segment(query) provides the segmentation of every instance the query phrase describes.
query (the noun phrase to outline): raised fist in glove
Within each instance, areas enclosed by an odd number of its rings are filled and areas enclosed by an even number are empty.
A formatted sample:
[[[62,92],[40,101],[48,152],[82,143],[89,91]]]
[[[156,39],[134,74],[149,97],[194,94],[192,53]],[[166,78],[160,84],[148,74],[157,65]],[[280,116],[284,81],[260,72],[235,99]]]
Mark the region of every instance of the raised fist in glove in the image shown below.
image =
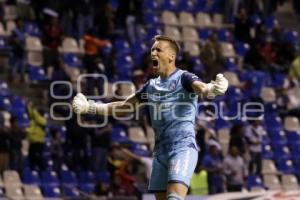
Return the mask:
[[[78,93],[74,98],[72,104],[72,105],[74,112],[78,114],[82,114],[89,113],[90,108],[91,106],[91,102],[87,100],[87,99],[82,93]]]
[[[215,81],[210,81],[212,82],[208,84],[207,97],[212,98],[216,97],[214,96],[222,95],[227,91],[228,87],[229,84],[227,79],[222,75],[224,74],[218,74]]]

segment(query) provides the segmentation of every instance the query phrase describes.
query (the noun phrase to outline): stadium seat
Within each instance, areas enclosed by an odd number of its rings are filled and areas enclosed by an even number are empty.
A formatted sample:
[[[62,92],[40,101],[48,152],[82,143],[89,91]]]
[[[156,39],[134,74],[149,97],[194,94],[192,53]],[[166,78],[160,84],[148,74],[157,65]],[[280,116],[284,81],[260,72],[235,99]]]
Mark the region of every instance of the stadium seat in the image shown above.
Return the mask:
[[[236,57],[235,49],[234,48],[232,44],[227,42],[221,42],[221,48],[222,54],[225,58]]]
[[[144,0],[143,3],[143,10],[147,12],[152,12],[160,9],[160,1],[156,0]]]
[[[25,26],[24,28],[26,33],[31,36],[39,37],[39,39],[42,35],[41,31],[36,23],[30,22],[26,22],[24,26]]]
[[[66,170],[62,170],[60,173],[61,184],[64,186],[72,187],[76,187],[78,185],[78,181],[74,172]]]
[[[270,145],[263,145],[262,150],[262,158],[265,159],[273,159],[274,157],[274,155]]]
[[[27,200],[44,200],[43,196],[39,187],[34,185],[24,185],[23,187],[24,191],[24,195]]]
[[[28,66],[30,67],[29,70],[29,80],[32,81],[43,81],[48,80],[48,78],[45,73],[45,70],[43,68],[35,66]]]
[[[264,184],[269,190],[278,190],[282,189],[282,187],[279,180],[277,175],[268,175],[270,174],[266,175],[263,176]]]
[[[253,175],[250,174],[247,178],[247,188],[251,190],[252,188],[257,187],[263,187],[263,184],[261,178],[259,176]]]
[[[177,41],[181,41],[182,39],[181,33],[180,32],[178,28],[169,26],[165,26],[164,30],[164,34],[167,36],[171,37],[175,40]]]
[[[8,198],[14,200],[25,200],[25,198],[23,194],[22,188],[20,186],[16,186],[10,185],[11,186],[6,186],[5,189],[5,193]]]
[[[116,142],[120,143],[127,142],[130,140],[127,138],[126,131],[120,126],[113,126],[112,132],[111,134],[111,138],[112,142]]]
[[[264,159],[262,161],[262,174],[277,174],[277,170],[275,165],[273,161],[274,160]]]
[[[199,12],[196,15],[196,23],[199,28],[201,28],[212,27],[213,25],[212,21],[210,17],[207,13]]]
[[[189,13],[194,13],[195,11],[196,1],[192,0],[182,0],[180,1],[179,2],[178,9],[181,11]]]
[[[296,132],[300,131],[300,127],[299,120],[295,117],[288,117],[290,116],[284,118],[284,129],[288,131],[298,131]]]
[[[60,188],[56,186],[55,186],[46,185],[42,186],[42,189],[44,197],[51,198],[57,198],[61,197],[61,192]]]
[[[79,174],[79,182],[82,183],[90,184],[95,182],[95,174],[91,171],[80,171]]]
[[[99,181],[105,183],[110,183],[111,179],[110,173],[107,171],[100,171],[102,172],[97,172],[95,175],[96,181]]]
[[[28,51],[27,54],[27,64],[31,66],[38,67],[40,67],[43,63],[43,56],[42,52],[34,51]]]
[[[198,34],[200,37],[201,41],[206,41],[211,35],[213,33],[211,29],[206,28],[202,28],[198,30]]]
[[[234,44],[234,47],[237,55],[241,57],[244,57],[250,49],[250,45],[248,43],[244,43],[238,42]]]
[[[218,39],[220,42],[231,42],[232,40],[232,36],[229,30],[225,29],[219,29],[217,33]]]
[[[80,191],[81,191],[88,194],[93,194],[95,190],[95,184],[93,183],[80,183],[79,186]]]
[[[195,56],[196,57],[200,55],[200,48],[198,44],[197,43],[188,41],[189,42],[184,42],[184,43],[183,47],[184,51],[188,52],[191,56]]]
[[[65,64],[70,67],[73,67],[81,69],[83,67],[81,59],[75,54],[71,53],[66,53],[68,54],[64,54],[63,57],[64,64]]]
[[[176,14],[170,11],[163,11],[162,14],[162,20],[161,20],[163,24],[170,26],[176,26],[180,24],[178,19],[177,18]]]
[[[10,187],[21,187],[22,185],[22,181],[21,183],[20,177],[17,171],[11,170],[5,170],[3,173],[3,180],[5,188]]]
[[[298,182],[296,177],[294,176],[296,175],[287,174],[285,174],[281,176],[283,190],[287,191],[294,190],[298,190],[299,188]]]
[[[115,48],[117,51],[117,52],[120,56],[122,55],[126,55],[130,53],[131,53],[131,49],[130,45],[128,41],[124,39],[117,39],[114,44]]]
[[[28,36],[27,36],[25,40],[25,47],[27,51],[42,51],[43,49],[43,47],[41,41],[38,37]]]
[[[164,0],[161,5],[161,9],[164,10],[177,12],[178,10],[178,1],[176,0]]]
[[[148,12],[144,13],[144,18],[143,16],[144,22],[146,25],[147,26],[153,28],[155,27],[156,28],[155,26],[157,26],[161,25],[161,21],[160,19],[155,13],[151,12]]]
[[[47,170],[45,171],[43,171],[42,174],[41,178],[41,182],[43,186],[49,186],[58,187],[60,184],[59,180],[55,171]]]
[[[295,173],[295,168],[294,168],[292,160],[286,159],[282,159],[282,156],[280,159],[276,159],[276,163],[278,171],[279,171],[285,174],[291,174]],[[276,158],[280,156],[276,156],[275,158]]]
[[[38,172],[33,170],[28,169],[30,168],[25,168],[22,173],[22,180],[24,184],[31,185],[40,185],[40,181]]]
[[[151,41],[155,35],[162,35],[163,33],[162,29],[160,28],[155,27],[151,27],[147,29],[147,32],[146,41]]]
[[[179,24],[182,26],[195,26],[196,24],[194,17],[193,17],[192,13],[186,12],[180,12],[179,15]],[[185,2],[187,1],[183,1],[181,2]]]
[[[0,109],[8,111],[11,109],[11,102],[9,98],[5,97],[0,97]]]
[[[129,139],[134,142],[141,143],[147,143],[147,139],[145,134],[142,128],[140,127],[130,127],[128,130]]]
[[[273,143],[272,147],[274,154],[276,158],[285,159],[290,159],[290,152],[287,146],[281,145],[283,144],[276,142],[278,143],[274,142],[276,143]]]
[[[276,101],[276,94],[274,89],[270,87],[264,87],[261,89],[261,93],[260,95],[263,101],[267,103],[272,103]]]
[[[235,72],[231,72],[228,71],[223,73],[224,74],[224,78],[225,77],[228,79],[229,85],[230,86],[238,87],[242,85],[241,84],[237,75]]]
[[[199,39],[198,34],[195,28],[189,27],[183,27],[182,30],[182,38],[183,36],[182,40],[184,41],[199,42]]]
[[[63,53],[73,53],[77,54],[81,52],[80,51],[78,43],[75,38],[70,37],[66,37],[62,42],[62,46],[59,49],[60,52]]]

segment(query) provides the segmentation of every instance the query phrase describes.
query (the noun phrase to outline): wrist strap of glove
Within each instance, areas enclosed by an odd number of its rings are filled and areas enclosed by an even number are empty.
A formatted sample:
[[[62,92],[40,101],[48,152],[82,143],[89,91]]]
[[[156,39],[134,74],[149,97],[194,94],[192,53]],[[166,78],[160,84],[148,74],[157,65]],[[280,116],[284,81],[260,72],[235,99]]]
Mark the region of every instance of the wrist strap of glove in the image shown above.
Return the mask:
[[[88,112],[86,113],[91,114],[95,115],[96,113],[96,105],[95,101],[91,100],[87,101],[89,102]]]
[[[214,84],[214,81],[211,81],[211,82],[207,84],[206,93],[208,94],[205,96],[209,99],[214,99],[216,95],[214,91],[214,86],[215,88]]]

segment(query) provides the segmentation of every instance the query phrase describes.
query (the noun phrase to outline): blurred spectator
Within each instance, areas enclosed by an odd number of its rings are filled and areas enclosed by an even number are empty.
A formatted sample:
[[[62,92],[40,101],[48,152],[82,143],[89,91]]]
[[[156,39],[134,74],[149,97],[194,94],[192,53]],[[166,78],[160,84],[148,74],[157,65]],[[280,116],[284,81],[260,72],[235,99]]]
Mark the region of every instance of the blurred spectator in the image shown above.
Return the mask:
[[[21,151],[22,147],[22,142],[24,138],[25,140],[26,134],[25,130],[21,128],[16,118],[12,117],[11,120],[11,127],[9,135],[11,147],[10,150],[10,168],[19,172],[21,172],[22,171],[23,163],[24,160],[23,155]]]
[[[61,167],[63,163],[63,142],[59,130],[58,132],[57,130],[52,133],[51,148],[51,154],[53,161],[53,165],[55,170],[60,170]]]
[[[231,23],[233,18],[237,17],[238,15],[239,10],[243,5],[244,7],[243,3],[243,0],[230,0],[225,3],[224,14],[226,24],[227,23]]]
[[[108,2],[108,0],[103,1],[96,0],[92,0],[92,7],[95,9],[94,14],[94,26],[96,34],[101,38],[108,38],[112,37],[115,28],[115,24],[114,22],[115,18],[115,14],[113,9],[111,5]]]
[[[29,156],[30,168],[35,171],[38,167],[39,171],[44,169],[43,160],[43,151],[45,140],[45,134],[46,136],[45,128],[47,124],[47,120],[40,111],[39,111],[33,106],[31,102],[29,102],[28,105],[28,112],[30,120],[30,125],[27,130],[27,138],[30,144],[29,149]]]
[[[235,40],[236,40],[240,42],[244,42],[250,44],[251,42],[251,35],[252,23],[250,19],[247,14],[247,12],[245,8],[241,8],[239,11],[238,16],[236,16],[235,21],[235,25],[234,34]]]
[[[196,130],[197,130],[196,134],[196,138],[197,146],[198,144],[200,151],[199,149],[198,156],[198,160],[196,169],[199,169],[200,165],[202,162],[204,155],[205,157],[206,152],[206,148],[205,135],[206,131],[204,127],[198,124],[197,123]]]
[[[190,190],[190,194],[193,195],[208,195],[208,179],[207,171],[203,169],[198,169],[200,170],[196,170],[193,175],[191,181]]]
[[[205,81],[209,81],[214,79],[217,74],[222,72],[223,70],[223,61],[222,50],[220,42],[219,43],[218,39],[216,32],[212,33],[202,49],[200,56],[200,58],[202,62],[205,67],[205,73],[204,78],[205,76]]]
[[[237,147],[235,146],[231,146],[229,150],[229,154],[225,157],[224,162],[224,172],[226,176],[226,180],[227,190],[229,192],[242,191],[242,188],[244,184],[244,181],[247,175],[247,167],[244,161],[240,155],[239,156],[239,151]]]
[[[16,28],[12,30],[11,42],[13,55],[11,58],[12,75],[11,80],[12,78],[15,83],[19,82],[21,78],[24,78],[25,68],[25,51],[24,53],[25,42],[26,34],[25,36],[24,24],[23,20],[19,17],[16,21]]]
[[[204,158],[202,164],[204,169],[207,171],[208,175],[208,184],[209,194],[213,194],[225,192],[224,191],[223,183],[224,185],[223,176],[223,166],[221,157],[220,152],[217,146],[213,144],[211,144],[208,148],[208,153]]]
[[[111,190],[109,182],[105,182],[99,181],[100,182],[96,183],[95,188],[95,194],[98,196],[102,196],[102,197],[106,196],[105,197],[113,195],[111,194]]]
[[[296,58],[295,58],[291,64],[290,68],[289,69],[288,75],[290,79],[295,79],[299,81],[300,81],[300,50],[298,50]]]
[[[125,159],[125,160],[119,168],[114,175],[116,176],[120,176],[122,187],[126,192],[125,195],[134,195],[135,193],[135,187],[134,187],[136,180],[134,176],[133,177],[134,167],[132,161],[128,159]]]
[[[51,77],[50,71],[53,67],[54,69],[59,67],[59,56],[58,47],[60,47],[62,43],[63,35],[63,31],[59,24],[58,17],[58,16],[54,14],[53,16],[48,16],[43,28],[43,36],[42,41],[44,48],[44,57],[43,55],[44,61],[44,65],[47,69],[47,75]]]
[[[250,49],[246,54],[244,60],[245,68],[248,70],[267,70],[267,66],[264,58],[259,52],[259,51],[261,48],[261,43],[257,42],[254,42],[253,46]]]
[[[249,148],[250,157],[249,166],[249,174],[252,174],[261,175],[262,163],[262,138],[263,140],[264,129],[261,125],[260,121],[258,120],[251,120],[246,128],[246,137],[248,142]]]
[[[79,38],[83,37],[84,33],[88,30],[92,28],[94,23],[92,13],[92,7],[88,4],[90,4],[90,1],[88,0],[76,0],[78,1],[73,1],[74,11],[75,16],[76,20],[78,34],[78,38]]]
[[[245,161],[246,156],[247,151],[248,153],[247,142],[245,135],[245,132],[244,125],[241,123],[237,123],[233,125],[230,131],[230,134],[229,149],[233,148],[231,147],[236,147],[238,150],[240,154],[244,159]]]
[[[185,51],[182,54],[182,59],[178,61],[178,64],[177,65],[180,69],[185,70],[191,72],[193,72],[193,64],[191,60],[191,56],[189,52]]]
[[[105,74],[105,67],[101,58],[100,55],[99,49],[106,46],[111,45],[109,41],[107,40],[102,40],[95,37],[93,33],[92,29],[89,29],[83,38],[84,42],[85,55],[84,56],[84,64],[87,70],[88,75],[89,74],[95,74],[93,73],[101,74]],[[99,86],[103,86],[103,80],[104,79],[100,78],[89,77],[87,80],[87,93],[90,95],[95,95],[93,91],[95,87],[99,90],[99,94],[102,94],[103,90],[104,89]]]
[[[31,21],[35,20],[35,13],[31,5],[30,6],[31,0],[17,0],[16,4],[17,8],[17,16],[22,19],[27,21]]]
[[[111,123],[109,123],[104,127],[95,129],[91,137],[91,142],[93,154],[93,170],[96,171],[106,171],[107,169],[107,156],[108,152],[111,142],[111,135],[112,127]]]
[[[10,156],[9,154],[11,146],[10,144],[9,133],[9,127],[5,126],[4,123],[4,118],[0,126],[0,173],[1,173],[5,170],[9,169],[9,162]],[[3,116],[2,117],[3,119]]]
[[[143,164],[145,168],[145,177],[148,181],[150,179],[152,167],[153,158],[149,157],[145,157],[141,156],[135,154],[129,150],[125,148],[122,148],[122,151],[125,155],[134,160],[136,160]]]
[[[141,24],[141,20],[140,22],[139,20],[143,19],[142,10],[141,5],[142,7],[142,1],[138,0],[129,0],[127,1],[119,0],[118,3],[119,4],[116,12],[116,16],[117,24],[124,28],[126,27],[129,39],[130,39],[131,44],[134,44],[137,38],[136,29],[137,24]]]
[[[298,17],[299,19],[300,15],[300,2],[297,0],[293,0],[293,5],[295,12],[295,13]]]

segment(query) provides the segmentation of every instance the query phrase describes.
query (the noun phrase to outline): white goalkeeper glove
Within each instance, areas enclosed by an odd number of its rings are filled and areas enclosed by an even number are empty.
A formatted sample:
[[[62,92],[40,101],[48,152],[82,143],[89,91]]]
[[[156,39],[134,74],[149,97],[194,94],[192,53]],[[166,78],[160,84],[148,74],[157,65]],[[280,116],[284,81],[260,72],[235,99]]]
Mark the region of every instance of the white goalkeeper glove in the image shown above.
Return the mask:
[[[222,95],[227,91],[228,87],[229,84],[227,79],[222,75],[224,74],[217,74],[216,79],[215,81],[211,81],[211,82],[207,84],[207,97],[210,98],[214,98],[219,95]]]
[[[94,114],[107,115],[108,111],[108,107],[107,104],[99,103],[94,102],[96,101],[90,100],[88,101],[86,97],[81,93],[78,93],[74,98],[72,104],[73,109],[75,113],[80,114]]]

